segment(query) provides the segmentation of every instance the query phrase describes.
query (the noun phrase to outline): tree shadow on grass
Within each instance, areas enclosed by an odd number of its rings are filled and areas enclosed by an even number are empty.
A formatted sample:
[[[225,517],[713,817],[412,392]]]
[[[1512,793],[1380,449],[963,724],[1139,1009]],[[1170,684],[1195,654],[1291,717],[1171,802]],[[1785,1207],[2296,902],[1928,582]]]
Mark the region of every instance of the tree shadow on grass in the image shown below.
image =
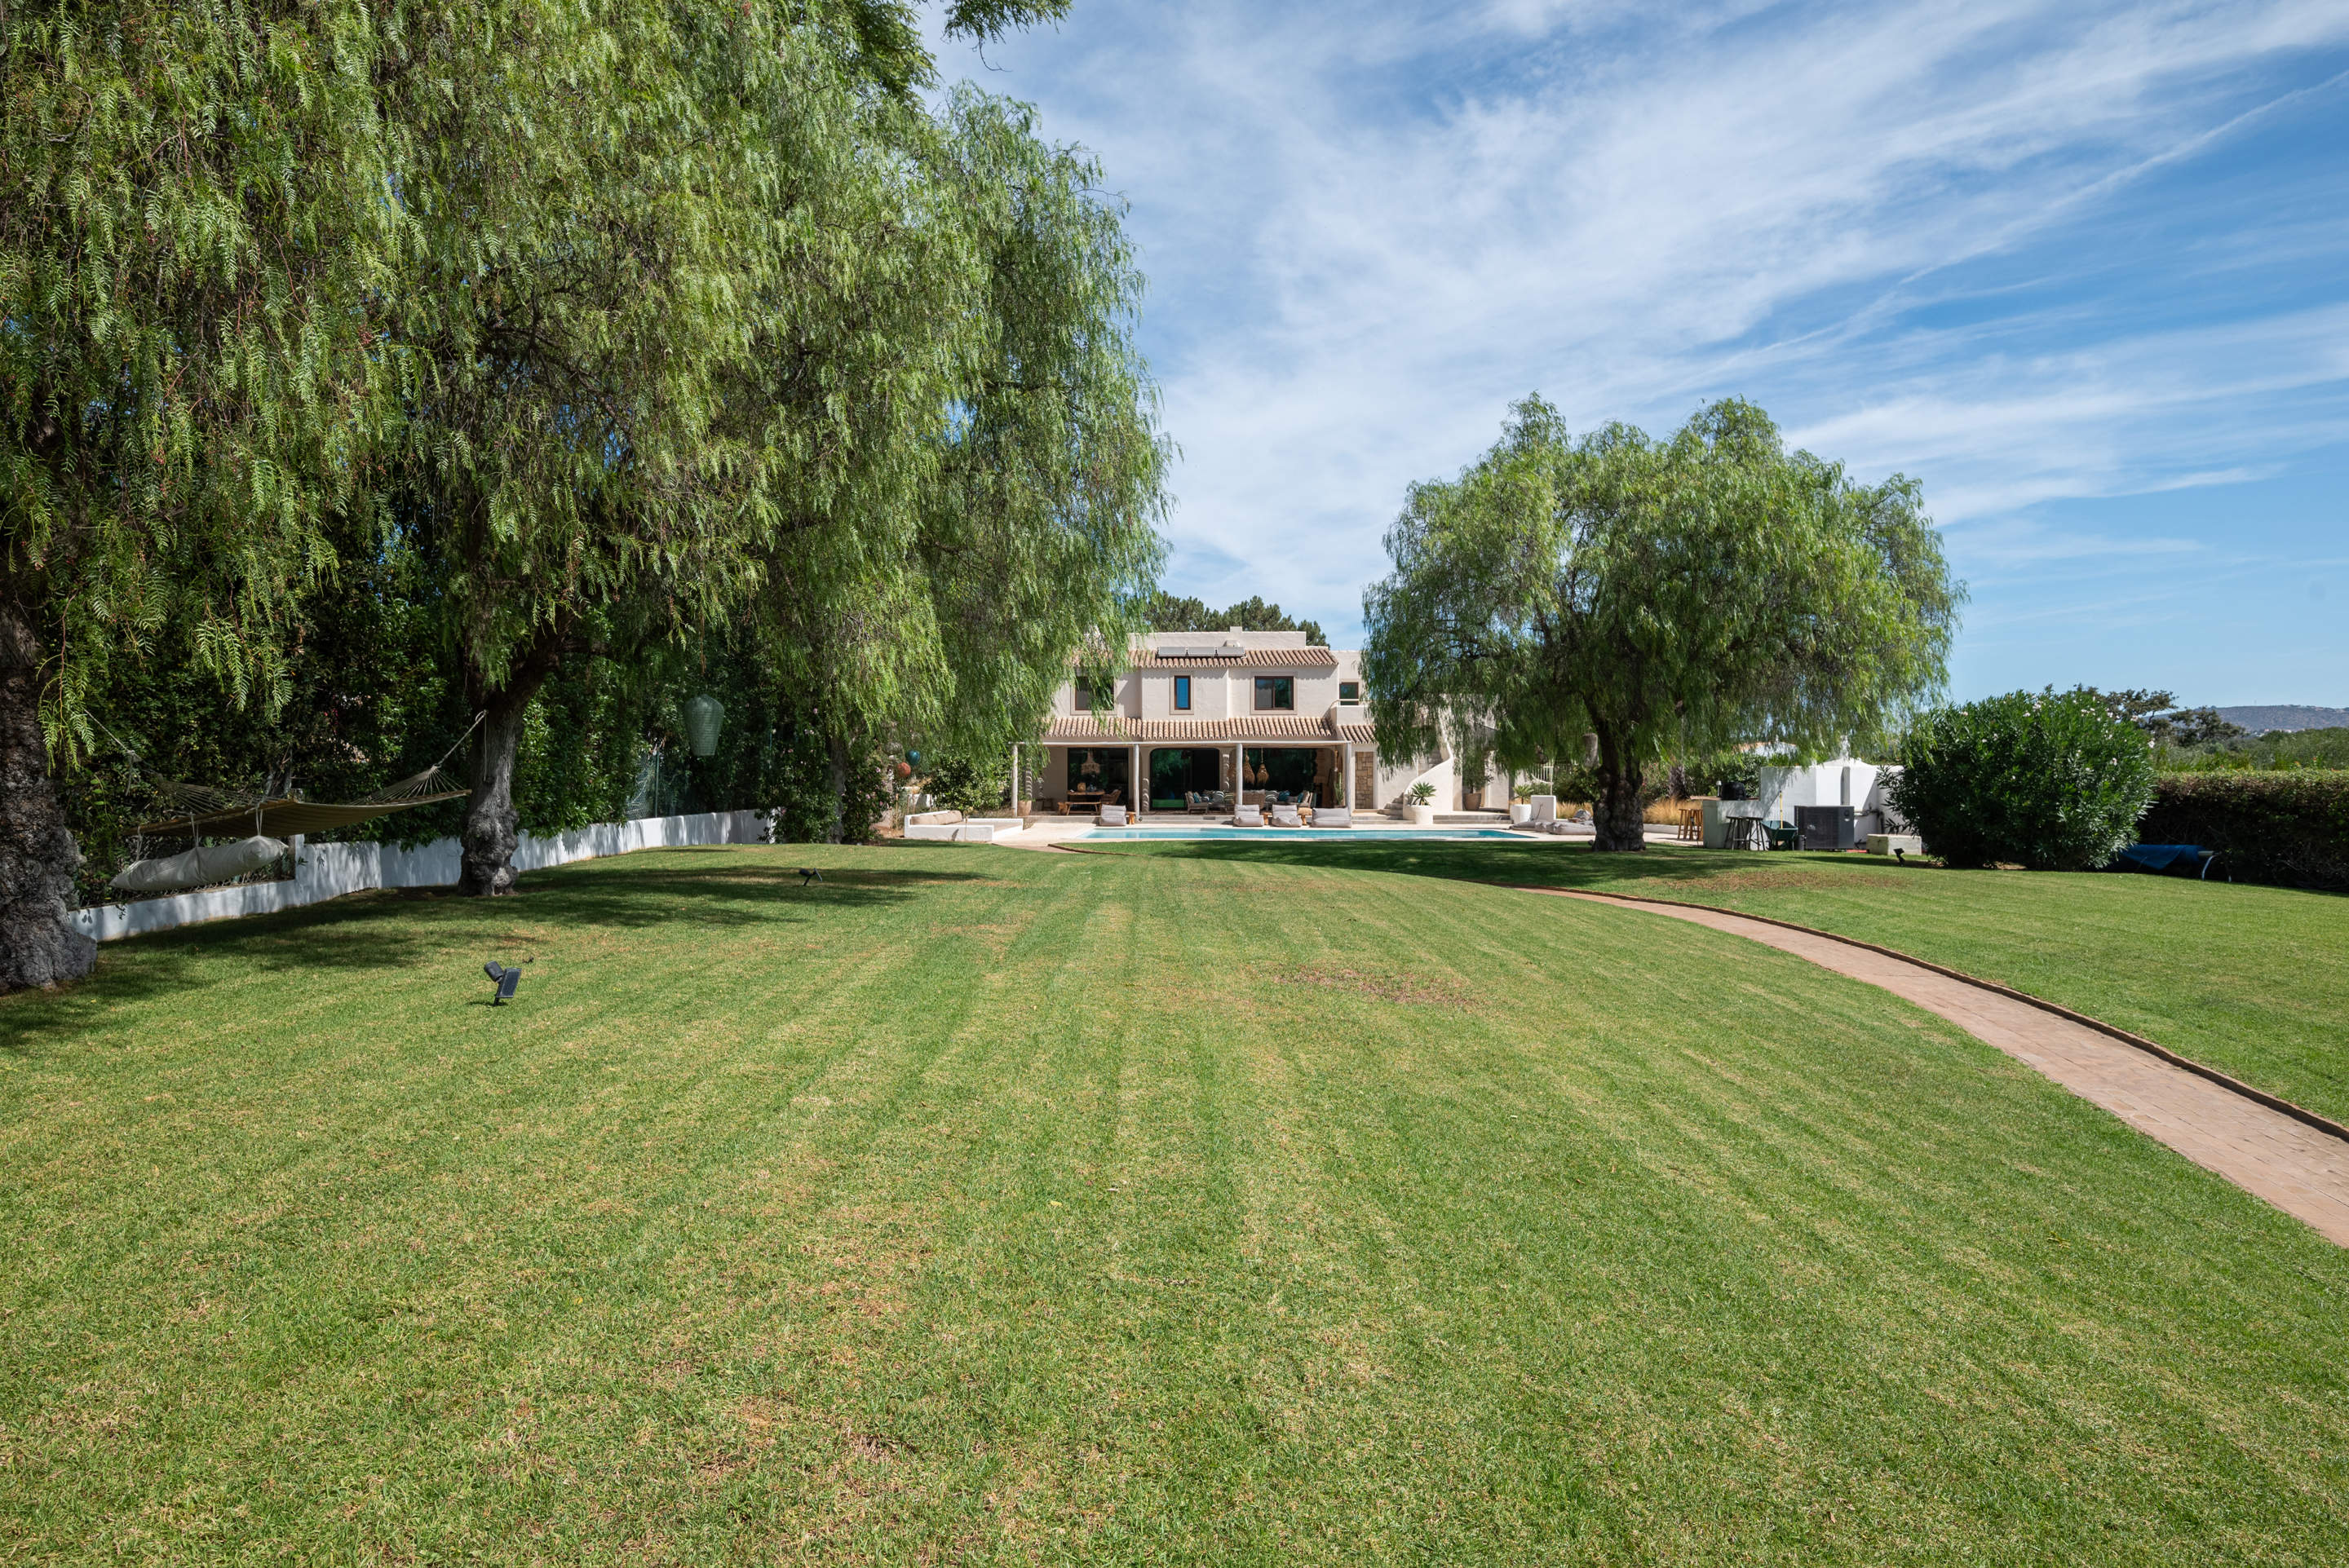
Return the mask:
[[[1269,839],[1242,842],[1202,841],[1103,848],[1093,852],[1362,871],[1479,882],[1672,896],[1713,886],[1759,885],[1810,878],[1915,876],[1928,869],[1850,854],[1654,849],[1640,851],[1599,852],[1582,846],[1427,840],[1354,842]]]
[[[124,938],[101,946],[96,971],[77,983],[48,992],[24,992],[0,997],[0,1053],[20,1052],[35,1038],[91,1027],[121,1007],[205,987],[220,979],[218,961],[226,956],[264,974],[372,971],[419,960],[440,944],[416,928],[396,897],[378,892],[357,894],[300,909],[204,923]]]
[[[568,919],[598,925],[645,927],[675,922],[736,926],[816,922],[828,912],[899,904],[919,896],[924,890],[993,881],[978,873],[925,869],[880,869],[824,865],[822,882],[803,882],[797,867],[780,860],[746,861],[718,851],[703,864],[633,867],[613,860],[525,875],[520,903],[534,922]]]
[[[186,926],[105,944],[95,973],[69,987],[0,996],[0,1054],[21,1054],[35,1041],[89,1029],[118,1009],[219,983],[222,960],[264,974],[380,972],[440,957],[453,945],[479,944],[485,954],[514,941],[516,925],[649,928],[665,923],[738,927],[821,922],[828,913],[902,903],[929,888],[993,880],[970,872],[823,866],[824,882],[802,887],[798,867],[781,859],[746,861],[722,848],[679,852],[709,856],[707,863],[631,865],[620,858],[525,873],[521,897],[480,901],[443,888],[385,890],[357,893],[294,910]]]
[[[2058,882],[2077,876],[2166,884],[2196,883],[2193,875],[2147,875],[2114,868],[2107,872],[2024,872],[2019,868],[1950,868],[1916,857],[1903,862],[1883,856],[1836,851],[1711,851],[1677,847],[1602,854],[1584,845],[1428,841],[1282,841],[1268,835],[1262,840],[1177,841],[1089,847],[1086,852],[1335,868],[1501,884],[1561,888],[1718,904],[1746,892],[1826,891],[1856,893],[1949,892],[1961,884],[1946,880],[2018,877]],[[2276,888],[2277,892],[2349,899],[2349,892]]]

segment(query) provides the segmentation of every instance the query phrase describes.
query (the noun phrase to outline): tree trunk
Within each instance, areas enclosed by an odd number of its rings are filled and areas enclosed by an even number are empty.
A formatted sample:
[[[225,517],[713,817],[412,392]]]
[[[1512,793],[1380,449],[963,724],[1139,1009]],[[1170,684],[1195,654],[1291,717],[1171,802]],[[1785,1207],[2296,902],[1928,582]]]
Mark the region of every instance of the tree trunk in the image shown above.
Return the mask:
[[[492,689],[471,677],[467,683],[477,710],[482,714],[476,769],[462,830],[460,892],[468,896],[502,896],[515,892],[520,875],[511,862],[519,840],[519,816],[512,796],[513,777],[528,705],[554,667],[559,655],[550,646],[534,652],[519,665],[504,687]]]
[[[98,944],[64,923],[75,903],[74,875],[82,862],[52,779],[38,717],[40,641],[29,606],[10,595],[0,596],[0,991],[50,986],[87,975],[94,965]]]
[[[1643,810],[1640,798],[1644,780],[1641,769],[1623,754],[1611,734],[1601,730],[1599,734],[1600,799],[1594,803],[1595,851],[1645,851]]]
[[[511,861],[518,842],[518,812],[512,801],[512,782],[527,700],[511,703],[493,699],[481,726],[477,767],[462,829],[460,892],[469,896],[501,896],[514,892],[519,875]]]
[[[849,758],[849,748],[846,738],[834,732],[828,732],[826,738],[828,758],[827,782],[831,807],[831,820],[826,834],[826,842],[837,844],[845,841]]]

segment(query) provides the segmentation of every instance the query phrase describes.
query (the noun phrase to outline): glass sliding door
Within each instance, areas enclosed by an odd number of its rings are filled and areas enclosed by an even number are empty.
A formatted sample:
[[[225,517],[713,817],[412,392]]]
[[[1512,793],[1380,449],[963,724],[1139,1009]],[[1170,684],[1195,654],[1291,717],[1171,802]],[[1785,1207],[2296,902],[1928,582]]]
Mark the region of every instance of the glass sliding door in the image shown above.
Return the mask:
[[[1185,811],[1191,793],[1207,793],[1219,788],[1220,753],[1214,748],[1158,748],[1148,752],[1151,784],[1151,810],[1162,811]]]
[[[1073,804],[1098,804],[1114,798],[1115,803],[1130,804],[1130,752],[1123,747],[1071,748],[1067,750],[1066,769],[1069,800]]]
[[[1247,803],[1294,803],[1309,793],[1317,805],[1330,805],[1340,798],[1342,786],[1336,770],[1336,753],[1330,748],[1247,748],[1243,757]]]

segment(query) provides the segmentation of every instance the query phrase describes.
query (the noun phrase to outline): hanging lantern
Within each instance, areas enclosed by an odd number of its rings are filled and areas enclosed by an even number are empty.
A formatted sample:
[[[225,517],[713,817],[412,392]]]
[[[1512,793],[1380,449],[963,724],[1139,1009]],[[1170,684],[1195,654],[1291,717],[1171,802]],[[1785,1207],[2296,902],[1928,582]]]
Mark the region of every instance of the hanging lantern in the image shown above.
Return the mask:
[[[723,717],[723,706],[710,695],[702,694],[688,700],[683,707],[687,737],[691,753],[698,758],[708,758],[715,754]]]

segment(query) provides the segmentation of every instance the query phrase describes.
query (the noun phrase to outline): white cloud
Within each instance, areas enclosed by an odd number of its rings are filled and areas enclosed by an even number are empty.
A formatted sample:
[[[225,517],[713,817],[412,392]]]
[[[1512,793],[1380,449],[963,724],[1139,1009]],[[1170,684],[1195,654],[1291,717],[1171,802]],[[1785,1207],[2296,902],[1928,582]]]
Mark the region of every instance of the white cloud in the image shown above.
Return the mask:
[[[1789,419],[1799,439],[1865,473],[1917,472],[1937,513],[1992,549],[1985,521],[2006,518],[1999,560],[2025,560],[2032,526],[2011,514],[2043,500],[2221,483],[2271,469],[2282,452],[2349,436],[2349,315],[2308,303],[2178,330],[2081,298],[1925,326],[1909,318],[1941,297],[1980,306],[1981,283],[1951,284],[1952,268],[2046,243],[2167,161],[2225,144],[2221,128],[2288,114],[2323,85],[2262,74],[2349,40],[2349,6],[2297,0],[2082,6],[2022,3],[1688,9],[1503,0],[1475,8],[1084,2],[1060,32],[1000,45],[988,87],[1043,102],[1047,132],[1096,148],[1134,209],[1154,285],[1151,330],[1172,433],[1185,449],[1173,531],[1200,592],[1260,592],[1349,622],[1405,483],[1452,471],[1491,441],[1509,400],[1538,387],[1579,424],[1618,416],[1668,425],[1708,397],[1744,390]],[[2349,221],[2328,210],[2275,217],[2304,253],[2337,257]],[[2043,293],[2128,257],[2097,251],[2022,282]]]

